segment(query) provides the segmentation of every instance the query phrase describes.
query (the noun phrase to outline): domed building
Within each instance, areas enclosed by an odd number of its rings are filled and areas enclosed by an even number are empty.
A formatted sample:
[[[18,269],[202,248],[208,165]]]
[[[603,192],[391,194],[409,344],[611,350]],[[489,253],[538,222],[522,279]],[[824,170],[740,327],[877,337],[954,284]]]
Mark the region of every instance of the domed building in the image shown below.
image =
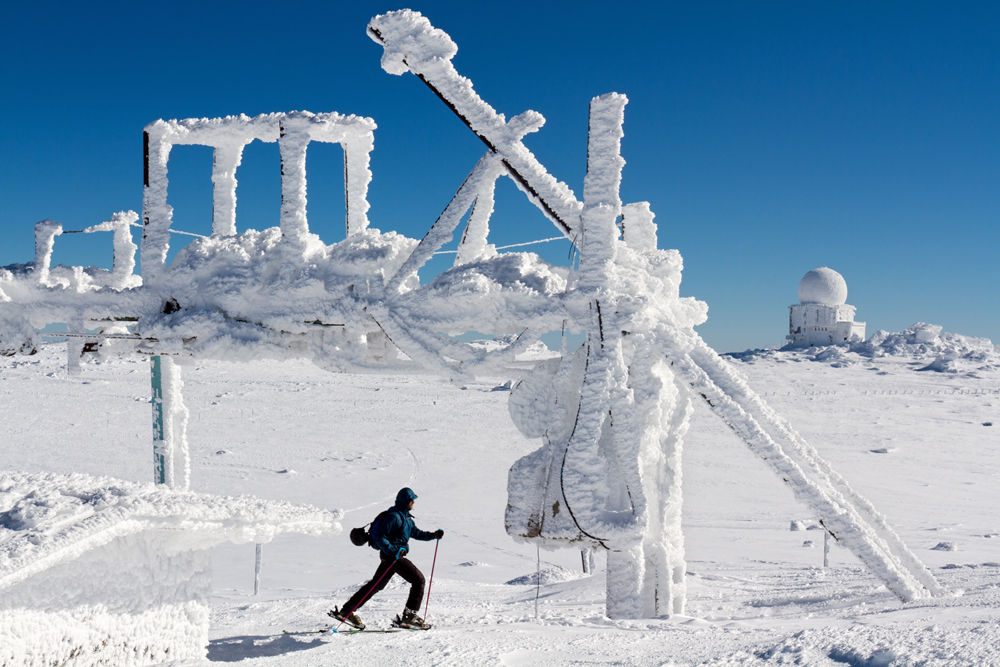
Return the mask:
[[[826,267],[821,267],[808,272],[801,280],[798,289],[799,304],[790,306],[790,325],[788,338],[790,345],[804,347],[837,344],[855,339],[864,340],[866,323],[854,321],[856,307],[846,304],[848,292],[846,282],[840,273]]]

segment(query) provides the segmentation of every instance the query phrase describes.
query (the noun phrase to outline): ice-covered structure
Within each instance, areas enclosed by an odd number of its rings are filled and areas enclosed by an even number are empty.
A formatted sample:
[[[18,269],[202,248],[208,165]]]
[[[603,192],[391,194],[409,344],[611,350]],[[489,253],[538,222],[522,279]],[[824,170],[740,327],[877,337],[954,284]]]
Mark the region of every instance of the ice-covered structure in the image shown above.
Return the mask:
[[[821,267],[807,272],[800,282],[798,289],[799,304],[790,306],[789,333],[787,337],[791,346],[820,346],[864,340],[866,323],[854,321],[856,307],[846,304],[848,286],[841,274],[827,267]]]
[[[276,122],[267,117],[159,122],[147,126],[142,286],[90,289],[81,283],[55,286],[41,280],[43,261],[1,273],[0,329],[0,350],[30,352],[36,328],[53,321],[71,321],[85,340],[84,323],[132,321],[128,344],[145,354],[233,360],[304,357],[332,371],[393,372],[424,368],[455,379],[496,372],[519,374],[510,394],[510,415],[524,435],[541,439],[541,449],[513,464],[509,477],[506,529],[513,538],[548,548],[599,548],[607,551],[607,615],[615,619],[682,613],[685,602],[685,567],[681,515],[681,454],[693,397],[701,397],[822,519],[823,525],[904,600],[940,593],[940,586],[871,505],[859,495],[698,336],[693,327],[706,319],[706,304],[680,295],[682,260],[677,250],[659,250],[654,215],[647,202],[623,203],[619,195],[625,96],[613,92],[592,99],[583,200],[545,170],[522,140],[542,127],[545,118],[530,110],[508,119],[485,102],[451,64],[458,46],[419,13],[405,10],[374,17],[367,28],[372,39],[383,47],[382,66],[389,74],[413,73],[483,141],[486,151],[420,241],[368,227],[363,216],[368,175],[348,165],[345,182],[349,207],[346,239],[328,246],[308,230],[303,152],[309,140],[344,141],[360,156],[369,148],[373,121],[331,114],[286,113]],[[165,265],[171,223],[166,168],[171,144],[196,140],[216,147],[216,216],[212,235],[184,247],[170,266]],[[579,252],[579,268],[555,266],[528,252],[499,253],[488,241],[495,181],[507,176]],[[283,172],[280,226],[262,231],[235,229],[233,188],[240,147],[255,136],[267,141],[272,123],[279,122]],[[526,373],[509,364],[547,331],[586,332],[586,344]],[[450,240],[471,208],[452,268],[421,285],[416,271]],[[173,405],[176,429],[162,431],[162,449],[183,476],[183,410]],[[497,347],[468,344],[453,336],[469,331],[490,333],[507,342]]]
[[[70,664],[80,667],[99,665],[130,667],[205,657],[208,639],[212,547],[222,543],[268,542],[281,533],[339,534],[341,513],[247,497],[232,498],[171,491],[164,487],[82,475],[0,473],[0,665],[35,667]]]

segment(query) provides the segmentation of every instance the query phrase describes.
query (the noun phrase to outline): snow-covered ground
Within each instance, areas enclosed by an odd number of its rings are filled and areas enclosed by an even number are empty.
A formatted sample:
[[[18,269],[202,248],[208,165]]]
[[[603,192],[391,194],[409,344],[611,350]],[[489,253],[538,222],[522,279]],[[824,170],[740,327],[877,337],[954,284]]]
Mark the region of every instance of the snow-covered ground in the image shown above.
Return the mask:
[[[902,604],[845,550],[831,545],[829,568],[823,569],[823,533],[787,489],[715,416],[698,404],[684,450],[684,524],[689,571],[687,615],[640,621],[605,620],[603,557],[598,553],[596,576],[583,576],[579,551],[541,552],[541,587],[533,582],[540,554],[511,540],[503,531],[507,472],[513,462],[539,445],[520,436],[507,415],[506,376],[456,386],[429,374],[403,377],[330,374],[307,362],[199,363],[183,368],[192,459],[191,490],[226,495],[249,494],[345,511],[345,533],[331,538],[283,536],[264,546],[260,595],[253,596],[254,548],[247,545],[216,548],[210,660],[267,665],[757,665],[1000,665],[1000,365],[994,352],[947,358],[928,370],[941,355],[897,338],[889,356],[870,356],[862,347],[737,355],[732,361],[763,396],[863,495],[870,499],[953,596]],[[34,357],[0,357],[0,467],[18,471],[82,472],[147,482],[152,475],[149,362],[144,358],[85,364],[82,376],[65,373],[65,345],[50,344]],[[284,635],[282,631],[322,628],[327,608],[341,603],[375,570],[376,552],[350,544],[346,529],[368,523],[404,485],[420,495],[414,511],[418,527],[446,531],[438,551],[427,619],[437,626],[428,633],[348,635]],[[406,587],[397,580],[360,611],[369,626],[385,626],[402,608]],[[435,543],[412,543],[412,559],[430,575]]]

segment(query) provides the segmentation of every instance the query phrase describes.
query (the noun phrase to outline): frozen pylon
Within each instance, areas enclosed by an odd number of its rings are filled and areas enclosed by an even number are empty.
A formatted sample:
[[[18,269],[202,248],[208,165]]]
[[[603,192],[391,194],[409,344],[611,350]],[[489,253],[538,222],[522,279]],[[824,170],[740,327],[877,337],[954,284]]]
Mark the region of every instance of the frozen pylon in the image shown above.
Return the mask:
[[[559,297],[566,316],[563,321],[587,332],[586,343],[579,351],[533,371],[512,389],[510,414],[525,435],[544,438],[544,447],[517,462],[510,471],[506,528],[514,539],[570,547],[593,546],[608,549],[607,611],[610,617],[639,617],[684,611],[683,535],[680,528],[681,451],[690,413],[690,391],[699,396],[791,487],[797,498],[817,512],[828,531],[862,560],[902,601],[942,593],[940,585],[867,500],[862,497],[701,340],[692,327],[705,320],[705,304],[678,296],[682,262],[677,252],[658,250],[649,205],[622,205],[618,195],[623,161],[619,155],[625,97],[610,93],[591,102],[587,176],[581,204],[565,184],[553,178],[521,142],[525,127],[536,131],[544,119],[530,110],[508,121],[475,93],[469,80],[459,75],[450,61],[458,49],[448,36],[415,11],[404,10],[375,17],[369,24],[369,35],[384,48],[382,67],[391,74],[414,73],[490,148],[454,199],[464,213],[489,166],[500,162],[517,185],[580,250],[580,270]]]

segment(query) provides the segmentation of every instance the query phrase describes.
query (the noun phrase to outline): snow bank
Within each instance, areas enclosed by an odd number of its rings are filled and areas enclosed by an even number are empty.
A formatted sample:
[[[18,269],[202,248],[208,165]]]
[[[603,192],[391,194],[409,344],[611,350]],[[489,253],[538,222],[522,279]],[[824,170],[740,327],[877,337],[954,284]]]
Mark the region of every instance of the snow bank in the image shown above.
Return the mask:
[[[149,529],[193,532],[184,543],[192,548],[208,548],[224,541],[264,543],[283,531],[317,535],[338,533],[340,513],[248,497],[222,497],[186,492],[175,492],[158,485],[127,482],[110,478],[96,478],[84,475],[29,474],[0,472],[0,590],[58,564],[75,559],[84,552],[123,536]]]
[[[279,533],[292,532],[316,535],[339,533],[341,513],[247,497],[231,498],[170,491],[162,485],[140,484],[82,475],[27,474],[0,471],[0,665],[147,665],[170,659],[204,658],[207,643],[208,599],[211,593],[211,547],[224,542],[268,542]]]
[[[135,667],[158,664],[173,660],[199,660],[204,658],[208,637],[209,609],[204,605],[191,602],[186,604],[166,605],[136,614],[114,614],[100,604],[50,612],[30,610],[0,610],[0,665],[14,667],[49,667],[56,665],[79,667],[98,665],[109,667]]]

